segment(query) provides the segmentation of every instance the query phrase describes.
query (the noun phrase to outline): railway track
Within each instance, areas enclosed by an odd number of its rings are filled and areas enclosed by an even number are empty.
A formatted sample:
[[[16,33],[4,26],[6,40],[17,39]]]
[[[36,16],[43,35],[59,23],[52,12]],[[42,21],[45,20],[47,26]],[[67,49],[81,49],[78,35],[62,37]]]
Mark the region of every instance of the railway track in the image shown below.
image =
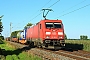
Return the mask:
[[[83,51],[81,50],[70,52],[71,51],[59,50],[56,51],[50,50],[39,48],[33,48],[27,51],[30,52],[29,53],[33,55],[36,55],[40,57],[44,60],[90,60],[90,52]],[[17,47],[19,48],[23,47],[27,47],[27,48],[24,48],[24,50],[28,50],[26,49],[29,47],[26,45],[24,45],[16,43],[11,42],[11,44],[14,44],[15,46],[18,45]],[[22,47],[20,47],[20,46],[21,46]]]
[[[41,56],[43,58],[43,55],[45,59],[49,59],[49,60],[90,60],[90,53],[88,52],[88,54],[85,51],[79,50],[79,51],[73,51],[74,52],[64,51],[64,50],[59,50],[59,51],[46,50],[46,49],[42,49],[40,48],[40,49],[37,48],[37,49],[36,48],[34,50],[31,50],[31,52],[34,51],[33,53],[36,55]],[[34,50],[35,50],[35,51]]]
[[[86,54],[82,53],[84,52],[81,53],[81,51],[75,51],[71,52],[60,50],[59,51],[55,51],[54,53],[62,55],[68,57],[78,60],[90,60],[90,53]]]
[[[14,46],[16,47],[14,48],[20,48],[27,47],[29,45],[25,45],[18,43],[7,41],[8,43]]]

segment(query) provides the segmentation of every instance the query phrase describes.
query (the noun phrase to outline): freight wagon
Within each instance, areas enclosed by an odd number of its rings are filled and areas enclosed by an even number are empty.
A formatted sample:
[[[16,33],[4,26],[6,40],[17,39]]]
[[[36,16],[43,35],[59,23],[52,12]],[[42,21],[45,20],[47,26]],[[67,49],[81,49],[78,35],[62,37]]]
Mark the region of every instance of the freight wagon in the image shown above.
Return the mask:
[[[10,41],[10,37],[6,37],[6,41]]]
[[[19,43],[26,44],[27,43],[26,36],[26,29],[25,29],[22,31],[18,32],[17,36],[18,40]]]
[[[11,41],[15,42],[19,42],[18,41],[17,37],[13,37],[12,36]]]

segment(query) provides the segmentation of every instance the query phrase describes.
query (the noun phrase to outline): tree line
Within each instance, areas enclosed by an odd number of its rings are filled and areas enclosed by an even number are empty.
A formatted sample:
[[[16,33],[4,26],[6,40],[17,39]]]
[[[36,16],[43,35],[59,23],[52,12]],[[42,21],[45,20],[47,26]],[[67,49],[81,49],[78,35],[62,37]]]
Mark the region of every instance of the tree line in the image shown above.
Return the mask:
[[[65,40],[85,40],[90,40],[90,39],[88,39],[88,36],[86,35],[80,35],[80,38],[78,39],[73,39],[67,38],[67,35],[65,33]]]
[[[2,36],[3,26],[2,21],[1,21],[3,16],[5,16],[3,15],[1,16],[0,17],[0,40],[4,40],[4,36]]]

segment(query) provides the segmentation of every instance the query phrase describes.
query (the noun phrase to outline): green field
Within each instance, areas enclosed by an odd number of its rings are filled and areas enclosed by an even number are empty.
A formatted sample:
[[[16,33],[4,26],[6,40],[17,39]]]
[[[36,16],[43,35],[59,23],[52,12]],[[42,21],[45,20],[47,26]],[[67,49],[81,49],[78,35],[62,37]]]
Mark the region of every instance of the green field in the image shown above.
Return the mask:
[[[28,53],[28,52],[21,51],[17,49],[15,49],[15,47],[5,42],[2,44],[0,44],[0,48],[3,49],[3,54],[5,55],[6,53],[6,56],[0,55],[0,60],[42,60],[42,59],[36,56],[29,54]],[[71,47],[77,49],[77,48],[82,50],[89,51],[90,51],[90,40],[66,40],[66,47]],[[5,49],[5,50],[4,51],[4,49]]]
[[[89,51],[90,53],[90,40],[66,40],[66,43],[72,44],[72,46],[78,48],[82,48],[82,50]]]
[[[16,54],[6,56],[6,60],[42,60],[42,59],[36,56],[33,56],[29,54],[29,56],[27,52],[23,52],[18,55],[14,55]]]
[[[30,54],[30,53],[24,51],[18,50],[20,49],[15,49],[15,47],[5,42],[3,43],[5,44],[0,44],[0,48],[4,50],[2,50],[3,54],[1,55],[0,56],[0,60],[42,60],[42,59],[36,56]],[[7,56],[2,56],[5,55]]]

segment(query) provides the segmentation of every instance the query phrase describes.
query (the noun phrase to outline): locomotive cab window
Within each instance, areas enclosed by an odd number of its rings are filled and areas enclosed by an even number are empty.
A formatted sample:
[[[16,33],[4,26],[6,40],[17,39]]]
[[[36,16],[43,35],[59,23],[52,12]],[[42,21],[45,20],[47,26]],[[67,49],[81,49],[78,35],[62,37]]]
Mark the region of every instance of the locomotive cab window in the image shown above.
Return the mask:
[[[46,23],[46,28],[53,28],[53,23]]]
[[[61,23],[54,23],[54,27],[57,28],[61,28],[62,24],[61,26]]]
[[[41,23],[40,25],[40,30],[41,28]]]
[[[62,28],[62,24],[61,23],[57,23],[53,22],[55,23],[46,23],[46,28]]]

